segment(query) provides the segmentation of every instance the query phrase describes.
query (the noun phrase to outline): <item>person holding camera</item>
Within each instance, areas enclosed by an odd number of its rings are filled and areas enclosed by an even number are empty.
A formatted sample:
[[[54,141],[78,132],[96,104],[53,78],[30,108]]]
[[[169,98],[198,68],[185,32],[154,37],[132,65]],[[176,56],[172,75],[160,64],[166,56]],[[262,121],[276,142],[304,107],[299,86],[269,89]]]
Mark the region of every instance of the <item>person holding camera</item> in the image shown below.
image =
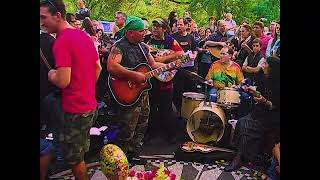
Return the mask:
[[[79,8],[76,13],[76,18],[80,20],[84,20],[86,17],[90,17],[91,13],[90,9],[86,8],[85,5],[85,1],[83,0],[77,0],[77,3]]]

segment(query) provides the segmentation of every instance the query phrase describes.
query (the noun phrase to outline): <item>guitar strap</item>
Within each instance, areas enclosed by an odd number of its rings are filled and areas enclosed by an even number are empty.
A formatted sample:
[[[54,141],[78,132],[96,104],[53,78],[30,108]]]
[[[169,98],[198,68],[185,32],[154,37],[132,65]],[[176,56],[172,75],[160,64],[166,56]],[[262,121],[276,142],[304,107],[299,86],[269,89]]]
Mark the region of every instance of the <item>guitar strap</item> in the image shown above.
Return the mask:
[[[138,45],[143,54],[145,58],[147,63],[150,64],[148,59],[146,55],[145,54],[145,53],[142,48],[140,44],[140,42]]]
[[[50,65],[44,55],[41,48],[40,49],[40,55],[43,62],[50,71],[52,69]]]
[[[242,44],[245,43],[246,44],[251,38],[251,36],[249,36],[249,38],[248,36],[246,40],[242,42]],[[241,46],[240,51],[243,49]]]

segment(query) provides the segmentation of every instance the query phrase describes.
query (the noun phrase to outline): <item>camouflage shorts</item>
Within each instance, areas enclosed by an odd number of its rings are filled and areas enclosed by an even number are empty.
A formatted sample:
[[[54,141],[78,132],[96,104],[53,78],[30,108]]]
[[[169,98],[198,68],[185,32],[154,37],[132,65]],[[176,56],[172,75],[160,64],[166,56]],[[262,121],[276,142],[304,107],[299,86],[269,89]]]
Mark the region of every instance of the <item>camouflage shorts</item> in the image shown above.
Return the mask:
[[[59,139],[61,146],[64,159],[67,164],[72,165],[76,164],[84,160],[84,153],[89,151],[90,143],[90,135],[89,133],[94,121],[97,116],[97,111],[96,109],[86,113],[65,113],[64,116],[63,129]]]

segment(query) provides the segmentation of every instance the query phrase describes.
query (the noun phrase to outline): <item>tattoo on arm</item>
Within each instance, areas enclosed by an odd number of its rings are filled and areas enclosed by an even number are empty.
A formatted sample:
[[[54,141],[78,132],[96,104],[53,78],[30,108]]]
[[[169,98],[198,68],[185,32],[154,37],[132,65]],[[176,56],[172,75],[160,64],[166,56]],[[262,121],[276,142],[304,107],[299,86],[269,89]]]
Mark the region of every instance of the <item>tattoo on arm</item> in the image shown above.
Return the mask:
[[[120,54],[122,55],[122,51],[117,47],[116,46],[112,48],[110,53],[111,55],[111,59],[115,59],[115,57],[119,54]]]

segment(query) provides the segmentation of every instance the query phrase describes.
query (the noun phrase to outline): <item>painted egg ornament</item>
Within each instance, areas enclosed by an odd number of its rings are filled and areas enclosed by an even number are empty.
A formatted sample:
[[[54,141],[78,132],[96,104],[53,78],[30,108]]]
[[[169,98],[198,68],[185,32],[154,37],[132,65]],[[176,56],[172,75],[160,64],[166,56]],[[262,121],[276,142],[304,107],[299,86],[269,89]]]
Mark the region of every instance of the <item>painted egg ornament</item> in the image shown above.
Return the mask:
[[[113,144],[107,144],[101,149],[100,156],[100,160],[101,170],[108,179],[109,180],[123,180],[127,179],[129,172],[129,164],[127,158],[122,150],[117,146]]]

